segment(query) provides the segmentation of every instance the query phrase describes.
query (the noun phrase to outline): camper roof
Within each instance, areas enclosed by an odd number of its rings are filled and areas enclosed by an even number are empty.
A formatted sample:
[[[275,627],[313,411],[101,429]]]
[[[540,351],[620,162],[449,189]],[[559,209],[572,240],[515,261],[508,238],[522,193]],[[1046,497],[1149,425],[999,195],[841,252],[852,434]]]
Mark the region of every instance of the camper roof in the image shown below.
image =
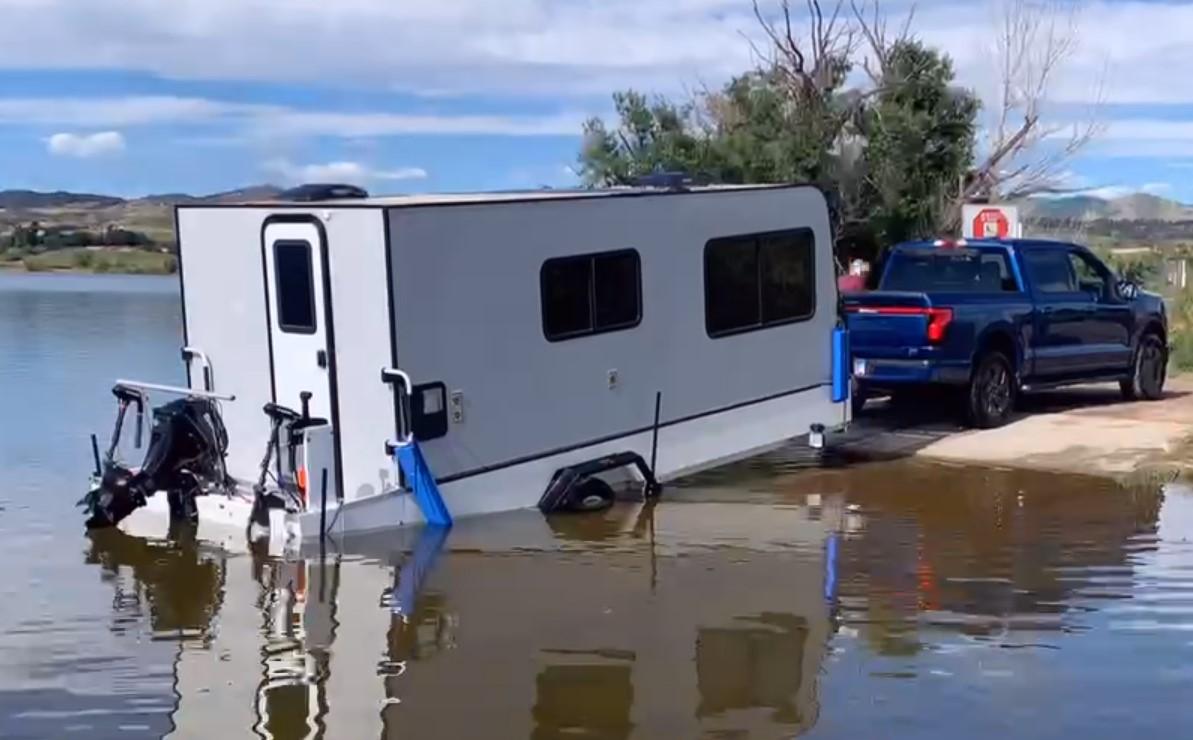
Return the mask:
[[[403,207],[429,205],[449,205],[514,201],[542,201],[556,199],[594,198],[615,196],[664,194],[676,192],[704,192],[771,189],[790,187],[794,185],[717,185],[693,187],[676,190],[664,188],[640,187],[619,187],[596,189],[552,189],[466,193],[439,193],[327,199],[314,202],[308,200],[292,201],[284,199],[236,204],[269,207],[281,205],[310,207],[314,205],[343,206]]]

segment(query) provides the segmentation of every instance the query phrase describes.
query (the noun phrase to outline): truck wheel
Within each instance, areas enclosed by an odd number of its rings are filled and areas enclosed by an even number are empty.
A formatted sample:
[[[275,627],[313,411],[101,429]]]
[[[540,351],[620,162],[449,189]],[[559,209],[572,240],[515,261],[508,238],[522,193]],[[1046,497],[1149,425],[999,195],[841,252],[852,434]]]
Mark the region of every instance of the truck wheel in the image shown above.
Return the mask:
[[[1005,424],[1013,411],[1015,400],[1015,380],[1009,361],[1001,352],[993,351],[981,356],[973,373],[966,395],[966,409],[968,422],[973,426],[983,429],[996,428]]]
[[[1121,381],[1120,385],[1124,398],[1131,400],[1141,399],[1148,400],[1159,400],[1163,395],[1163,388],[1165,383],[1168,359],[1167,350],[1159,336],[1153,333],[1148,333],[1141,338],[1136,351],[1130,379]]]

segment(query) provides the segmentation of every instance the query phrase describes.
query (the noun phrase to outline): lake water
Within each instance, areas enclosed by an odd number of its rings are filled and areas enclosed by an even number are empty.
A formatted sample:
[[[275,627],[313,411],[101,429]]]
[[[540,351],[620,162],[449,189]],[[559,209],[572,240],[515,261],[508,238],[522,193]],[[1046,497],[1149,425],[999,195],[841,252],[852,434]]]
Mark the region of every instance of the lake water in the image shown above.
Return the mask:
[[[1050,738],[1193,737],[1193,493],[1178,486],[1124,488],[1098,479],[896,462],[814,470],[795,449],[671,486],[658,506],[621,506],[600,515],[545,520],[531,511],[462,523],[444,540],[414,531],[349,542],[284,563],[258,554],[225,554],[180,532],[173,541],[147,541],[113,531],[87,536],[76,508],[90,465],[89,433],[107,433],[114,409],[110,382],[121,375],[174,384],[181,380],[179,312],[173,279],[0,274],[0,534],[7,577],[0,579],[0,737],[655,738]]]

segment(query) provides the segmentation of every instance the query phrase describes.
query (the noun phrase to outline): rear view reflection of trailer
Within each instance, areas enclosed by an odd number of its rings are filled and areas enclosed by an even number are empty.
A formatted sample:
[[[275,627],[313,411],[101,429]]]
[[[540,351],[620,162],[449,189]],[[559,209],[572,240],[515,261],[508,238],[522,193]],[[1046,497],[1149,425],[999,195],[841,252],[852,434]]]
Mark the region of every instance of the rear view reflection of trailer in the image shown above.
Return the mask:
[[[258,477],[262,448],[271,431],[265,404],[305,410],[292,440],[293,463],[284,449],[268,464],[300,489],[298,520],[303,539],[327,530],[360,531],[540,505],[545,511],[582,506],[609,496],[609,467],[623,468],[650,493],[663,480],[755,453],[821,428],[837,428],[848,421],[842,347],[833,337],[839,318],[828,208],[821,192],[808,185],[427,196],[178,207],[177,216],[189,385],[236,399],[220,403],[228,437],[227,472],[245,488]],[[242,526],[248,514],[221,496],[203,496],[198,511]]]

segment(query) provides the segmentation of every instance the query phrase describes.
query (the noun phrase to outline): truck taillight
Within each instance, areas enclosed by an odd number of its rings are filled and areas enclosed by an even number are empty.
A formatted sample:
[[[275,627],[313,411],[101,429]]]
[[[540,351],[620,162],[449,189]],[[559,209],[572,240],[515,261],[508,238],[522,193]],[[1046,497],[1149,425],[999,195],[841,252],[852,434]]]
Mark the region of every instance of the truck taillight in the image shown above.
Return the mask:
[[[932,308],[927,310],[927,314],[929,318],[927,329],[927,338],[930,343],[934,344],[938,344],[942,342],[945,336],[946,331],[953,318],[953,310],[950,308]]]

